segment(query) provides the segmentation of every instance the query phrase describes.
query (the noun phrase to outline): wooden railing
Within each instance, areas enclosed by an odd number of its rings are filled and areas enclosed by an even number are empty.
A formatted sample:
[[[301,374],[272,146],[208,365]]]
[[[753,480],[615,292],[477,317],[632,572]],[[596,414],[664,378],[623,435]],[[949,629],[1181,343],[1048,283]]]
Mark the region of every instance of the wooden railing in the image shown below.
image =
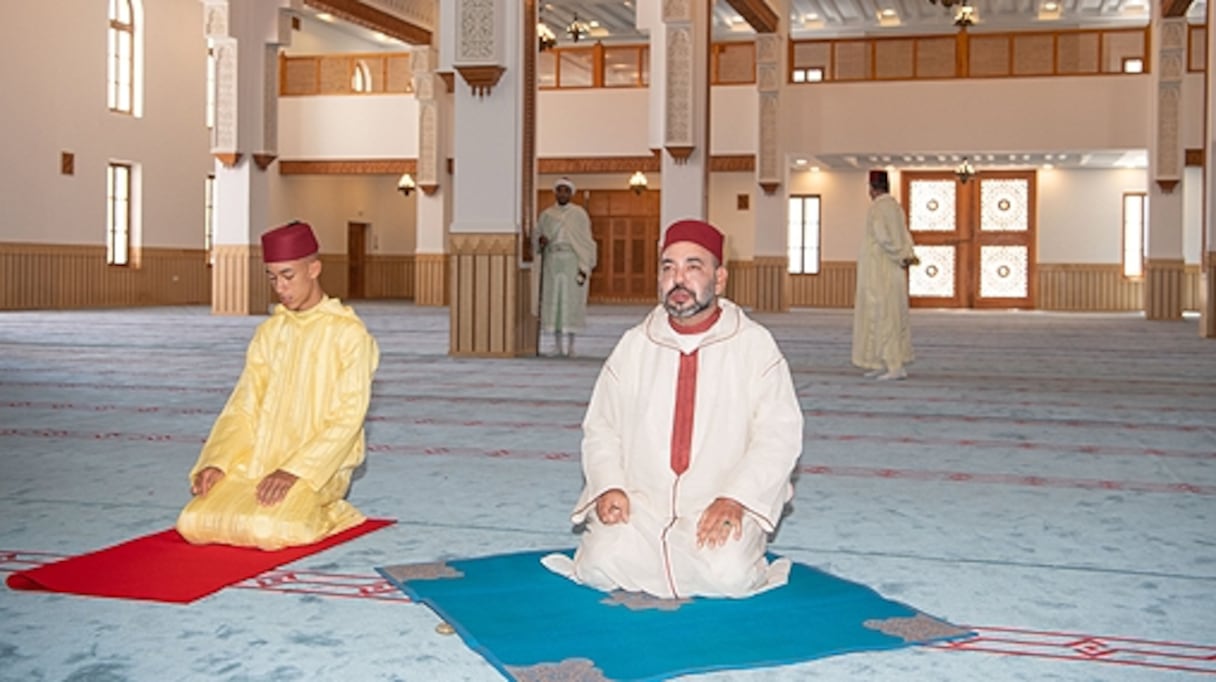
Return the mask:
[[[1150,66],[1150,35],[1148,27],[1128,29],[1080,30],[1042,32],[973,33],[964,30],[952,35],[790,41],[790,83],[935,79],[1070,76],[1149,72]]]
[[[537,78],[541,89],[566,89],[647,87],[649,74],[649,46],[644,44],[608,45],[598,42],[584,47],[556,47],[540,53],[537,58]],[[750,84],[755,82],[755,45],[752,41],[715,43],[711,45],[710,66],[710,81],[712,85]]]
[[[413,92],[413,75],[409,53],[345,53],[328,55],[298,56],[280,55],[279,92],[281,96],[338,95],[388,94],[408,94]]]

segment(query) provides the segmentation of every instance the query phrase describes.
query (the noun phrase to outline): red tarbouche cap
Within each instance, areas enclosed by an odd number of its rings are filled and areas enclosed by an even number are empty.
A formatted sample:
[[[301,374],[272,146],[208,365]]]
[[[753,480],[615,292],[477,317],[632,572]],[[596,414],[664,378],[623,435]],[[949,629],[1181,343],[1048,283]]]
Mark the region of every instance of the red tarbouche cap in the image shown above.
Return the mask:
[[[310,225],[299,221],[295,221],[286,225],[271,230],[261,235],[261,239],[264,263],[273,263],[297,260],[315,254],[319,251],[319,244]]]
[[[723,262],[723,255],[724,235],[716,228],[705,221],[693,219],[687,219],[678,221],[669,226],[664,235],[662,250],[666,250],[671,244],[684,241],[693,242],[705,248],[715,256],[719,263]]]

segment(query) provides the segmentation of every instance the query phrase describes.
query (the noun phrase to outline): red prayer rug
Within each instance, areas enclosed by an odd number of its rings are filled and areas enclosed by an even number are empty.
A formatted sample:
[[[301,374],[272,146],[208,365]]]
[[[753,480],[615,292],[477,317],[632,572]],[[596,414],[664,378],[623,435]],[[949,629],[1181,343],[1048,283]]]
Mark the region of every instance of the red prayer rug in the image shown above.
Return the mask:
[[[179,603],[189,603],[225,587],[395,523],[388,519],[369,519],[362,524],[313,544],[272,551],[222,545],[191,545],[174,528],[10,575],[5,582],[12,589],[56,592],[82,595]]]

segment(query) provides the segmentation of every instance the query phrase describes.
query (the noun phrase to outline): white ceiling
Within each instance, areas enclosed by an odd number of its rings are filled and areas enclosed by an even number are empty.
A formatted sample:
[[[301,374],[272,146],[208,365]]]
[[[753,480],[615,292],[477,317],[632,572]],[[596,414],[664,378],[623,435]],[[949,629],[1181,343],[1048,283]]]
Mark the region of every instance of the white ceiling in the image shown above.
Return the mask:
[[[907,33],[954,32],[953,20],[958,6],[947,8],[927,0],[789,0],[791,35],[796,39]],[[1149,0],[985,0],[970,0],[977,22],[971,30],[1049,30],[1057,28],[1143,26],[1149,22]],[[594,24],[590,38],[607,42],[644,40],[635,27],[635,0],[540,0],[540,19],[553,30],[561,45],[571,42],[565,30],[576,14],[581,21]],[[753,32],[725,0],[714,0],[714,32],[717,39],[752,36]],[[1188,15],[1192,21],[1203,23],[1207,0],[1194,0]],[[894,18],[879,19],[881,10],[894,10]]]
[[[912,169],[953,169],[965,156],[977,169],[1024,168],[1146,168],[1146,150],[1058,150],[978,153],[967,149],[895,153],[864,152],[789,158],[793,169],[853,170],[887,166]],[[953,32],[953,10],[925,0],[790,0],[792,34],[795,39]],[[1147,0],[1057,0],[1060,8],[1051,16],[1044,15],[1042,5],[1052,0],[970,0],[980,20],[971,30],[1050,30],[1054,28],[1144,26],[1149,21]],[[552,28],[561,46],[573,43],[563,29],[575,18],[591,24],[591,35],[582,39],[609,42],[639,42],[647,40],[635,27],[634,0],[543,0],[539,7],[541,20]],[[754,34],[725,0],[715,0],[714,21],[715,39],[726,40],[733,36],[744,40]],[[379,49],[405,49],[405,45],[340,20],[327,24],[325,30],[339,30],[360,38]],[[898,26],[880,26],[879,10],[894,9],[898,17]],[[1188,16],[1200,24],[1203,20],[1206,0],[1194,0]],[[316,25],[311,8],[303,13],[307,25]]]

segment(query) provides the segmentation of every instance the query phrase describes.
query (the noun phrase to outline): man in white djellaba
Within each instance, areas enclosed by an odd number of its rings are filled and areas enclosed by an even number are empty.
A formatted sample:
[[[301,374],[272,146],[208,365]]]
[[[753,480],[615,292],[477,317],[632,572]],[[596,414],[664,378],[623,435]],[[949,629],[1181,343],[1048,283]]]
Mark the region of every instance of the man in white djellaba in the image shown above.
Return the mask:
[[[721,296],[727,280],[721,232],[702,220],[681,220],[665,230],[658,277],[660,304],[623,336],[600,371],[583,424],[582,459],[585,486],[573,511],[572,522],[584,526],[574,558],[558,553],[541,559],[548,568],[577,582],[606,591],[623,590],[667,598],[702,596],[743,598],[787,583],[791,565],[788,559],[766,560],[766,547],[793,492],[791,477],[801,452],[803,419],[787,362],[767,329],[748,318],[738,306]]]
[[[884,381],[906,379],[906,366],[914,360],[910,332],[908,268],[919,263],[900,203],[890,195],[889,178],[886,171],[876,170],[869,173],[869,194],[872,201],[867,213],[863,242],[857,265],[857,284],[855,300],[852,357],[852,364],[867,370],[866,377]]]
[[[574,355],[574,336],[585,327],[586,310],[590,276],[597,262],[597,247],[592,234],[591,221],[585,209],[571,201],[576,185],[568,178],[563,177],[554,184],[555,203],[540,214],[537,225],[537,240],[542,260],[540,314],[542,329],[554,333],[555,354],[569,356]]]

